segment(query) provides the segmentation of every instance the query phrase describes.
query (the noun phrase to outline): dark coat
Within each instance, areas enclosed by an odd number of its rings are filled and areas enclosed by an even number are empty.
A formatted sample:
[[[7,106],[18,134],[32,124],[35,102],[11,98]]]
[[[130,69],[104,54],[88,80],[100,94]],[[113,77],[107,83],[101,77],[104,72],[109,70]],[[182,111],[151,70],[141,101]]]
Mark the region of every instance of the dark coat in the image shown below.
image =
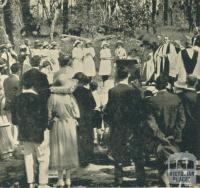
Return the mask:
[[[199,122],[198,121],[198,117],[197,98],[197,94],[195,90],[191,90],[186,89],[188,90],[184,90],[184,92],[180,93],[179,96],[182,101],[185,110],[186,120],[186,125],[183,131],[183,137],[182,150],[184,151],[188,151],[193,154],[196,155],[195,149],[197,146],[196,147],[197,139],[197,130]],[[191,144],[192,143],[194,144]]]
[[[165,137],[167,137],[171,136],[173,139],[175,143],[181,143],[182,139],[182,131],[185,126],[186,120],[184,110],[184,108],[181,101],[178,96],[170,93],[166,91],[159,91],[157,95],[151,98],[150,101],[152,108],[152,112],[158,126],[160,130],[164,133]]]
[[[133,88],[128,85],[124,84],[119,84],[113,88],[109,90],[108,101],[104,113],[105,111],[105,118],[104,118],[110,126],[110,145],[112,154],[116,162],[126,162],[125,156],[127,152],[127,148],[126,146],[129,141],[128,139],[131,134],[131,133],[135,133],[138,128],[140,121],[141,96],[139,90]]]
[[[77,101],[78,107],[79,105],[80,117],[79,124],[77,132],[78,132],[78,140],[79,152],[79,156],[80,162],[88,162],[93,159],[93,155],[92,157],[93,151],[93,122],[92,124],[93,110],[95,109],[96,105],[94,98],[90,90],[82,86],[78,86],[75,90],[73,94],[75,98]]]
[[[143,130],[141,135],[144,136],[145,151],[149,151],[155,153],[159,162],[159,166],[160,170],[166,169],[164,163],[170,155],[181,151],[179,146],[182,139],[182,131],[185,125],[185,118],[184,109],[180,99],[177,96],[166,91],[160,91],[157,95],[144,100],[143,101],[142,126],[142,130]]]
[[[39,95],[42,103],[46,106],[47,102],[48,99],[50,95],[49,84],[47,77],[47,75],[41,72],[37,69],[36,68],[32,68],[32,69],[26,72],[25,72],[23,76],[27,76],[28,77],[30,81],[29,80],[30,84],[32,82],[34,87],[36,91]]]
[[[19,78],[15,75],[10,75],[9,77],[5,79],[4,84],[3,82],[5,96],[6,100],[5,108],[6,110],[10,110],[10,108],[11,102],[16,95],[20,93],[21,90]]]
[[[48,117],[41,107],[40,99],[38,95],[31,93],[21,93],[20,95],[16,96],[12,102],[11,107],[12,120],[13,124],[17,125],[19,129],[19,140],[22,141],[27,141],[31,142],[40,143],[44,140],[44,130],[49,127],[48,126]]]

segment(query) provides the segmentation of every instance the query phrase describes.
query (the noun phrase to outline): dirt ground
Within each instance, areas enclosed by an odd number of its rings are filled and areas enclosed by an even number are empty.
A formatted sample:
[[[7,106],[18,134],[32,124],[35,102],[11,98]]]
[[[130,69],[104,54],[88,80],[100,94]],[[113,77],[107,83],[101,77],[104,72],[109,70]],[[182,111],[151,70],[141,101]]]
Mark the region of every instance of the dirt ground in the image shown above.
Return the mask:
[[[104,155],[96,154],[93,161],[88,166],[84,168],[80,168],[72,172],[72,187],[114,187],[114,167],[109,159]],[[27,188],[23,156],[20,152],[17,152],[13,158],[8,160],[0,161],[0,188]],[[158,180],[158,176],[159,176],[158,172],[156,168],[156,163],[155,159],[151,157],[151,159],[145,167],[146,177],[146,187],[160,187],[161,185]],[[124,182],[123,187],[136,187],[135,169],[133,164],[132,166],[128,166],[124,167]],[[49,179],[49,185],[54,187],[57,179],[51,175],[56,174],[52,172]],[[198,184],[195,186],[200,187],[199,181],[199,177],[197,177]]]

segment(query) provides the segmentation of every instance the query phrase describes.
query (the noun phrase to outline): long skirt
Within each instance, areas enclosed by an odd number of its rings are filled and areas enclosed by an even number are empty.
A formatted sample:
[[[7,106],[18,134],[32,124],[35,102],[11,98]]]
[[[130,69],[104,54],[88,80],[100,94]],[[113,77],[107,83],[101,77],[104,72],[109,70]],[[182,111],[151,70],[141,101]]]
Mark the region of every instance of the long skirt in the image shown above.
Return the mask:
[[[57,170],[62,170],[66,169],[67,170],[75,168],[79,166],[78,151],[77,140],[76,125],[76,121],[72,119],[73,120],[57,120],[54,124],[52,129],[50,133],[50,168]]]
[[[72,66],[74,71],[74,73],[83,72],[84,72],[83,63],[83,61],[78,59],[74,59]]]
[[[102,60],[100,61],[99,74],[100,76],[105,75],[111,75],[112,69],[112,67],[111,60]]]
[[[84,74],[90,77],[94,77],[96,74],[95,62],[94,61],[92,57],[85,57],[83,63],[84,70]]]

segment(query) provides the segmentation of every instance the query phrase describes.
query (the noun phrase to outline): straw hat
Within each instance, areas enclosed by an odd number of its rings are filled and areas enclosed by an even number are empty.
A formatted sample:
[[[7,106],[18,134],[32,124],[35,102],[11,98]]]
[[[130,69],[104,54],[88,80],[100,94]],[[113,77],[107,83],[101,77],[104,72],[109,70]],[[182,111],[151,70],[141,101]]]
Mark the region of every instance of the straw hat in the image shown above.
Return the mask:
[[[6,47],[8,48],[12,48],[12,44],[11,43],[7,43]]]
[[[86,43],[87,44],[92,44],[92,41],[91,40],[87,40]]]
[[[75,47],[79,44],[82,44],[82,41],[78,40],[76,40],[73,45],[73,47]]]
[[[44,41],[42,46],[43,48],[49,46],[49,43],[46,41]]]
[[[116,43],[116,45],[120,45],[118,44],[123,45],[124,44],[122,40],[118,40]]]
[[[186,89],[187,87],[187,86],[186,82],[182,81],[177,81],[174,83],[174,87],[178,89]]]
[[[27,49],[27,46],[25,45],[20,45],[20,47],[18,48],[23,49]]]
[[[50,44],[53,46],[57,46],[57,42],[54,41]]]
[[[109,43],[107,41],[103,41],[101,45],[101,49],[102,48],[106,45],[109,46]]]
[[[146,89],[146,91],[150,91],[154,96],[157,92],[158,94],[158,91],[155,86],[148,86]]]

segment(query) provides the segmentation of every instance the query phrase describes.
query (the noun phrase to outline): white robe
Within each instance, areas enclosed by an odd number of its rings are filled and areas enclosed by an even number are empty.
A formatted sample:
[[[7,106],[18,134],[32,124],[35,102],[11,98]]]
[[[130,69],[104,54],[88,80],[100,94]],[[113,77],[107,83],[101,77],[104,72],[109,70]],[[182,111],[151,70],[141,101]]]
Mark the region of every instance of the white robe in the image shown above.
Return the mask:
[[[177,68],[178,82],[186,82],[188,74],[187,76],[187,73],[185,69],[184,63],[182,57],[182,55],[181,50],[178,55],[177,61],[178,65]],[[193,72],[192,74],[198,78],[199,80],[200,78],[200,52],[199,50],[198,55],[197,62]],[[188,54],[190,57],[191,58],[192,58],[194,53],[194,49],[192,48],[188,49],[187,50]]]
[[[177,66],[177,61],[176,61],[178,53],[177,55],[177,53],[174,45],[170,43],[168,44],[169,43],[165,44],[164,44],[160,46],[157,50],[154,55],[154,61],[156,64],[156,70],[155,79],[163,72],[159,71],[165,67],[161,67],[161,66],[165,66],[166,60],[167,56],[168,57],[169,63],[169,76],[175,77],[174,76],[174,72]],[[167,51],[168,45],[170,45],[169,48],[169,52]],[[163,64],[160,63],[163,61]]]
[[[83,63],[84,74],[90,77],[92,77],[96,75],[96,71],[94,59],[93,59],[95,56],[95,51],[93,47],[89,47],[91,48],[84,48],[83,51],[84,54]]]
[[[101,62],[100,60],[99,75],[103,76],[101,75],[111,75],[112,67],[111,60],[110,60],[112,56],[111,54],[111,50],[108,48],[104,49],[103,48],[100,52],[100,56]]]
[[[72,54],[73,62],[72,66],[74,70],[75,73],[82,72],[84,72],[83,65],[83,59],[84,55],[83,50],[84,49],[75,47],[74,49],[73,47]]]

